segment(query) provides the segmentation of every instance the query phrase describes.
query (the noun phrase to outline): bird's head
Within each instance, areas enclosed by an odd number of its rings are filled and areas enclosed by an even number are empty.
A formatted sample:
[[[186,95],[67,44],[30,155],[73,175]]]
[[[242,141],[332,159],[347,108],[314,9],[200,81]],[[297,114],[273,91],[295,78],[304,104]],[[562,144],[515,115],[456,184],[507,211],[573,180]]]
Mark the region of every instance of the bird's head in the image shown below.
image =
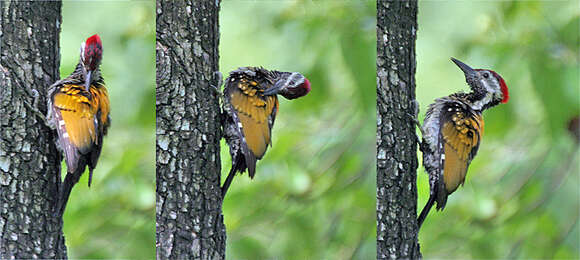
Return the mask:
[[[282,73],[282,76],[277,79],[273,86],[264,91],[263,95],[272,95],[279,94],[283,96],[287,99],[295,99],[304,96],[310,92],[311,88],[309,80],[305,78],[302,74],[295,72],[290,73]]]
[[[95,34],[87,39],[86,41],[81,44],[80,53],[81,61],[83,65],[85,76],[85,87],[88,92],[90,86],[92,78],[97,70],[101,62],[103,50],[101,40],[98,34]]]
[[[492,70],[484,69],[473,69],[469,66],[462,62],[454,58],[450,59],[463,71],[465,75],[466,81],[475,93],[480,95],[483,97],[489,96],[492,99],[490,101],[498,103],[507,103],[509,96],[507,85],[503,79],[499,74]]]

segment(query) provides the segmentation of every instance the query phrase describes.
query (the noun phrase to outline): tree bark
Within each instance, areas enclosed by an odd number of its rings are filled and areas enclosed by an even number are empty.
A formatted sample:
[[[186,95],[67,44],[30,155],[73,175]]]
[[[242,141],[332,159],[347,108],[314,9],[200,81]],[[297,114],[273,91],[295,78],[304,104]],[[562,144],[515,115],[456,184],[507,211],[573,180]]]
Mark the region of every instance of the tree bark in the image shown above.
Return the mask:
[[[61,2],[44,2],[0,1],[1,20],[0,25],[0,169],[0,259],[67,258],[61,218],[53,213],[57,198],[57,190],[60,180],[60,167],[61,157],[55,145],[54,134],[28,104],[34,106],[35,95],[40,112],[46,114],[46,95],[48,87],[59,78],[59,38],[61,19]]]
[[[417,25],[417,1],[392,1],[378,0],[377,5],[377,259],[415,259],[421,257],[418,244],[416,213],[417,203],[416,172],[418,164],[415,125],[411,119],[411,115],[415,115],[417,108],[415,97],[415,45]]]
[[[218,21],[219,1],[157,1],[157,89],[156,93],[157,117],[157,201],[156,209],[157,233],[156,237],[157,259],[224,259],[226,236],[222,213],[222,200],[220,186],[220,164],[221,114],[219,104],[219,84],[218,60],[219,26]]]

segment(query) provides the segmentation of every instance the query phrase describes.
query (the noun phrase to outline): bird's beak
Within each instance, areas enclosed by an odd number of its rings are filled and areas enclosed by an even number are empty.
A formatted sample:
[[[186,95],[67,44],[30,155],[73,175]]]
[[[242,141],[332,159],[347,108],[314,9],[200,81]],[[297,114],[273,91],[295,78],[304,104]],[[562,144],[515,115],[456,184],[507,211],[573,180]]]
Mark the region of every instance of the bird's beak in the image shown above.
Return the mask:
[[[91,82],[92,71],[90,70],[89,70],[86,75],[85,80],[86,78],[85,83],[85,90],[88,92],[90,88]]]
[[[278,94],[281,89],[282,89],[284,85],[284,81],[282,80],[280,80],[274,84],[275,85],[267,89],[263,92],[263,95],[274,95]]]
[[[474,74],[475,72],[475,70],[471,68],[471,67],[460,61],[452,57],[451,60],[467,75]]]

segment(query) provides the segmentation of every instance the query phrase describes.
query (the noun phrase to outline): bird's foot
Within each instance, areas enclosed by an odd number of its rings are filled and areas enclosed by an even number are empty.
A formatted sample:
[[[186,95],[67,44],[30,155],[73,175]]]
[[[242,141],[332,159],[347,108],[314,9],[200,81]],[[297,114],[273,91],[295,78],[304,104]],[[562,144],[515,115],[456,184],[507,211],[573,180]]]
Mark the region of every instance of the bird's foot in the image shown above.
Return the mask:
[[[211,84],[211,89],[219,96],[221,96],[221,92],[220,90],[221,86],[223,83],[223,76],[221,72],[217,71],[215,71],[214,74],[218,81],[216,86],[212,85]]]
[[[35,115],[48,127],[52,129],[55,129],[53,124],[51,124],[47,118],[40,110],[38,104],[40,97],[40,96],[37,90],[33,89],[27,89],[28,94],[32,96],[33,100],[32,104],[25,99],[23,97],[22,101],[33,113]]]
[[[425,136],[422,126],[416,116],[409,113],[406,113],[407,115],[413,122],[420,131],[421,132],[421,136]],[[416,140],[419,145],[419,149],[423,152],[425,151],[424,147],[424,143],[423,143],[421,138],[418,136],[416,132],[415,131],[415,136]]]

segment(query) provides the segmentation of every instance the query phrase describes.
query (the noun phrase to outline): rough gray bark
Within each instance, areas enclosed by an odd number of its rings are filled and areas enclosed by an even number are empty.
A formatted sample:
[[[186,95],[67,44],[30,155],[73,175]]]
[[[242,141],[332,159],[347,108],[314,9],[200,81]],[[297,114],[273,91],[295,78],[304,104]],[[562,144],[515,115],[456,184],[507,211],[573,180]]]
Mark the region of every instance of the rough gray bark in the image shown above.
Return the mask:
[[[219,26],[218,21],[219,1],[189,1],[157,1],[157,89],[156,94],[157,116],[157,196],[156,213],[157,233],[156,237],[157,259],[224,259],[226,236],[222,213],[222,200],[220,186],[220,152],[221,126],[218,87],[218,58]]]
[[[417,144],[415,134],[415,126],[409,115],[414,115],[416,110],[415,91],[415,45],[417,25],[417,1],[392,1],[378,0],[377,5],[377,259],[399,259],[410,258],[415,259],[421,257],[417,239],[417,201],[416,172],[418,163],[417,158]]]
[[[53,214],[60,177],[60,163],[61,159],[54,142],[54,134],[25,102],[34,104],[34,95],[38,95],[38,105],[42,113],[46,113],[46,89],[59,78],[59,38],[61,19],[61,2],[44,2],[0,1],[1,20],[0,25],[0,210],[0,259],[62,258],[67,258],[60,217]]]

